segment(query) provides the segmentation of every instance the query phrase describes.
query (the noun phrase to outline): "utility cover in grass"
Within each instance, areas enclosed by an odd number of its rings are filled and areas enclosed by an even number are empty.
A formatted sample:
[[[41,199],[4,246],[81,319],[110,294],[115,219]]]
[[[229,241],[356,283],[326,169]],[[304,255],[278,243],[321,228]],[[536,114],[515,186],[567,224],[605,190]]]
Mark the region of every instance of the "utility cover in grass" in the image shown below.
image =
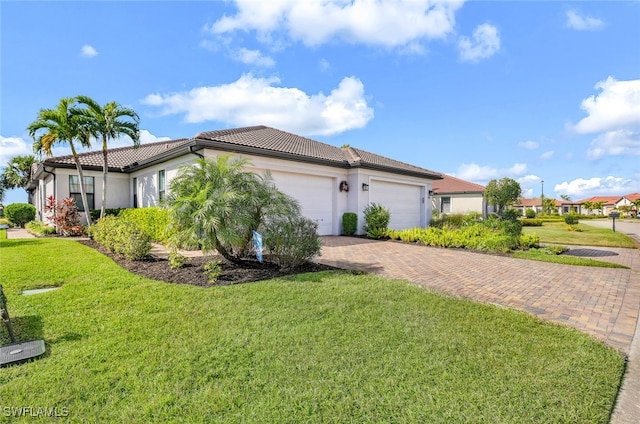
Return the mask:
[[[45,344],[43,340],[32,340],[28,341],[13,343],[0,347],[0,367],[21,363],[38,357],[45,353]]]

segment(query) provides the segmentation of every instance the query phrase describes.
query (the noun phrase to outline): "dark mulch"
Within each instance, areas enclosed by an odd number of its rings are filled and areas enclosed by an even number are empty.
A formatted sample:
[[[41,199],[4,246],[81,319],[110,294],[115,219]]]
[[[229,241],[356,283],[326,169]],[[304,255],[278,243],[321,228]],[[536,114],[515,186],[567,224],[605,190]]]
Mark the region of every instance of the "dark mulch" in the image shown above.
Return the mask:
[[[334,270],[338,268],[312,262],[308,262],[292,271],[283,271],[276,265],[267,261],[260,263],[255,260],[248,260],[239,265],[228,262],[221,255],[213,255],[187,258],[183,267],[178,269],[171,269],[167,259],[151,256],[139,261],[130,261],[105,249],[93,240],[82,240],[81,243],[94,249],[111,258],[121,266],[131,272],[144,277],[165,282],[200,286],[223,285],[253,282],[302,273],[329,270]],[[211,260],[219,260],[223,272],[217,279],[215,283],[210,283],[207,276],[204,272],[204,265]]]

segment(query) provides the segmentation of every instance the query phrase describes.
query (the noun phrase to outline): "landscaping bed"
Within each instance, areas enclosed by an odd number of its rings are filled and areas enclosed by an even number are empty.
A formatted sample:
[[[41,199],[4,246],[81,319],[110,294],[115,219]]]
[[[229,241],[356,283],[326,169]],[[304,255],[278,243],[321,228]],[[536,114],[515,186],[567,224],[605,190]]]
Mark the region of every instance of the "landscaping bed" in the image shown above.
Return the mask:
[[[176,269],[171,268],[167,259],[149,255],[146,259],[136,261],[127,259],[109,251],[92,240],[81,240],[80,243],[90,247],[111,258],[122,267],[133,273],[150,279],[172,283],[193,285],[198,286],[227,285],[267,280],[293,274],[337,269],[338,268],[312,262],[308,262],[292,271],[282,270],[276,265],[268,261],[267,255],[264,262],[260,263],[256,260],[247,260],[240,264],[229,263],[221,255],[210,255],[187,258],[183,267]],[[204,265],[213,260],[219,260],[222,272],[215,282],[210,282],[204,271]]]

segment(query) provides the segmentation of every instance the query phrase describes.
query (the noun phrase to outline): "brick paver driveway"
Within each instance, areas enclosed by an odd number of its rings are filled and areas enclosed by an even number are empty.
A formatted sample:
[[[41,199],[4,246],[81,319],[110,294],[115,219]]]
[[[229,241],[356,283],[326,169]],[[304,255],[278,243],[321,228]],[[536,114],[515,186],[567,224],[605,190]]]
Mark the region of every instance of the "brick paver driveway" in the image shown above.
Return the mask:
[[[628,354],[633,338],[640,307],[640,253],[634,249],[574,247],[581,256],[591,255],[600,260],[609,260],[624,264],[633,269],[615,269],[571,266],[516,259],[458,250],[433,248],[392,241],[376,241],[357,238],[328,236],[323,238],[322,256],[317,261],[330,265],[367,271],[387,277],[408,280],[423,287],[458,296],[526,311],[543,319],[565,324],[586,332]]]

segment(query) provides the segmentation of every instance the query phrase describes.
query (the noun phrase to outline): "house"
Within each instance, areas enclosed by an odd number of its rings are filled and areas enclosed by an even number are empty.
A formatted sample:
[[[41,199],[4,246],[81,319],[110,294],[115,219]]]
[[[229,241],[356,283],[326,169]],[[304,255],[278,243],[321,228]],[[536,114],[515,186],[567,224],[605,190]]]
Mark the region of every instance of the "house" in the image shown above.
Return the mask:
[[[442,180],[434,181],[433,186],[432,206],[433,210],[442,213],[446,213],[465,214],[471,212],[476,212],[486,216],[487,212],[487,204],[484,197],[485,186],[473,183],[454,177],[442,173]]]
[[[320,235],[337,235],[341,233],[341,217],[344,212],[357,212],[360,229],[364,221],[363,210],[369,203],[377,203],[389,208],[391,215],[389,227],[395,229],[427,226],[431,218],[431,198],[434,182],[442,178],[439,173],[351,147],[339,148],[307,138],[265,126],[250,127],[202,132],[193,137],[143,145],[137,148],[129,147],[109,149],[107,206],[111,208],[156,206],[169,193],[170,182],[177,174],[180,165],[191,163],[199,157],[214,157],[221,154],[239,155],[251,160],[250,170],[261,173],[269,170],[277,187],[299,201],[303,215],[318,222]],[[35,168],[28,188],[39,219],[43,218],[46,198],[52,195],[57,198],[74,197],[82,210],[79,181],[72,156],[47,158]],[[86,177],[84,183],[90,210],[100,208],[102,185],[102,152],[96,151],[78,155]]]
[[[582,205],[581,209],[583,214],[589,214],[587,215],[597,214],[608,215],[612,211],[616,209],[623,204],[623,196],[594,196],[589,198],[583,199],[578,202]],[[597,203],[602,202],[602,209],[597,208],[589,209],[583,205],[588,202],[590,202],[593,204]]]

